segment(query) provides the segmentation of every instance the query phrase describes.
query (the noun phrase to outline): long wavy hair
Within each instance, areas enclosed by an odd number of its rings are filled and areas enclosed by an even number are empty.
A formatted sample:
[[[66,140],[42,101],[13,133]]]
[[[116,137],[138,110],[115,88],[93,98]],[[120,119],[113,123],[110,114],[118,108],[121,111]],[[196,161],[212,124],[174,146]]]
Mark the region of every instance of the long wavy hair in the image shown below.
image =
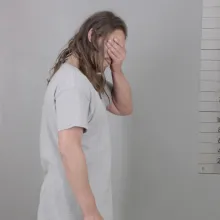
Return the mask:
[[[127,38],[127,27],[124,21],[120,17],[116,16],[113,12],[107,11],[101,11],[103,12],[98,12],[87,18],[78,31],[69,41],[65,48],[61,51],[51,71],[50,79],[48,79],[48,83],[59,69],[63,63],[65,63],[70,56],[73,55],[79,60],[79,67],[80,71],[84,74],[93,85],[97,92],[101,93],[105,92],[105,88],[106,80],[104,74],[104,69],[103,65],[104,61],[104,41],[109,34],[116,30],[122,30]],[[91,40],[88,39],[88,33],[92,29]]]

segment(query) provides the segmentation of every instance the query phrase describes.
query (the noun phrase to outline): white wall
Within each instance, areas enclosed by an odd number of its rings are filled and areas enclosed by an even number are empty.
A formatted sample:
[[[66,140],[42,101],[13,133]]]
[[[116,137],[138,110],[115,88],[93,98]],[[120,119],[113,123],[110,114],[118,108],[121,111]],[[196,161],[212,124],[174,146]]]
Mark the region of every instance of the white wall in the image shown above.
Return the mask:
[[[218,190],[220,183],[220,177],[213,175],[197,175],[198,140],[197,136],[198,126],[198,98],[200,45],[202,1],[160,1],[147,1],[146,7],[138,13],[144,13],[145,20],[137,26],[144,28],[141,32],[141,39],[137,41],[137,36],[132,33],[131,52],[141,57],[134,64],[132,81],[134,96],[135,111],[132,122],[132,143],[129,147],[129,176],[131,193],[130,191],[127,219],[145,219],[156,220],[160,219],[183,220],[187,219],[194,220],[220,219],[220,211],[219,207],[220,201]],[[134,48],[134,43],[138,41],[139,48]]]
[[[105,9],[113,9],[121,15],[127,21],[129,28],[128,55],[125,65],[125,72],[132,85],[135,111],[132,117],[122,119],[111,116],[112,139],[113,145],[113,172],[115,219],[120,220],[146,219],[155,220],[215,220],[220,218],[218,187],[220,183],[220,178],[216,176],[202,176],[197,174],[198,91],[202,3],[200,0],[161,0],[111,1],[95,0],[91,1],[51,0],[24,0],[20,1],[2,0],[0,4],[0,25],[1,29],[0,42],[0,99],[0,106],[2,118],[0,129],[0,219],[8,220],[19,219],[25,220],[36,219],[36,213],[41,176],[38,148],[39,128],[41,105],[46,83],[47,71],[53,62],[59,50],[72,35],[74,31],[87,15],[95,11]]]

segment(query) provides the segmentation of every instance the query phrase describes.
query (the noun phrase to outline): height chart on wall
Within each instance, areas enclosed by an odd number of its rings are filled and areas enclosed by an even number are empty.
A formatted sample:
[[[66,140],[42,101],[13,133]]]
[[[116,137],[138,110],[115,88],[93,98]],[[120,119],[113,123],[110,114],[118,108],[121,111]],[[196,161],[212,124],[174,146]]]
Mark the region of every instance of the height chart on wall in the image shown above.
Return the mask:
[[[199,98],[199,117],[200,121],[199,130],[199,173],[204,174],[220,174],[220,0],[203,0],[203,9],[202,28],[201,51],[200,91]]]

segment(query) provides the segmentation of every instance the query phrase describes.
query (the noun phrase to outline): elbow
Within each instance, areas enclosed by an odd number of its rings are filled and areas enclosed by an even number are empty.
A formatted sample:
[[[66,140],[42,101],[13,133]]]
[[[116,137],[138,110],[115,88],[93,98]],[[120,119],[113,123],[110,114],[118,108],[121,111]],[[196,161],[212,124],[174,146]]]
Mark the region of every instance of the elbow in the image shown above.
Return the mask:
[[[121,110],[120,114],[123,116],[128,116],[132,114],[133,112],[133,107],[132,106],[130,107],[125,108],[122,112]]]

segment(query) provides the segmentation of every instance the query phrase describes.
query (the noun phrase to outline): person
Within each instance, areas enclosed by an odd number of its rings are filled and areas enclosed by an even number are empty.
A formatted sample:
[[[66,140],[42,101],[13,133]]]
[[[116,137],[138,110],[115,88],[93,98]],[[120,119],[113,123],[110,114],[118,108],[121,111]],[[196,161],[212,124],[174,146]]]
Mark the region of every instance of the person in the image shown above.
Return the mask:
[[[132,107],[131,88],[122,71],[122,64],[126,56],[125,45],[127,34],[127,28],[125,22],[111,11],[102,11],[94,14],[85,21],[72,39],[70,39],[67,45],[59,55],[49,78],[42,111],[40,150],[42,165],[44,172],[44,179],[41,190],[38,212],[38,220],[113,220],[111,177],[111,149],[107,110],[116,115],[128,115],[132,113]],[[106,81],[104,73],[107,67],[110,67],[112,75],[112,84]]]

